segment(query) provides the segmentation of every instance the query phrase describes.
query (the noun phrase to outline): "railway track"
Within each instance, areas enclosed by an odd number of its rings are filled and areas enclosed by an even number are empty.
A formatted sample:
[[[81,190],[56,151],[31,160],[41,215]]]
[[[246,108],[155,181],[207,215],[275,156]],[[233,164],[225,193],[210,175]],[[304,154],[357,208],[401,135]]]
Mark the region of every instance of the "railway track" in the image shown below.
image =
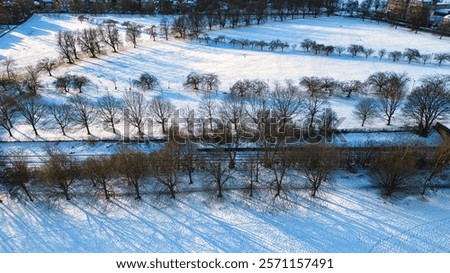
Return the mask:
[[[259,158],[262,159],[265,151],[267,152],[264,148],[250,147],[241,147],[237,148],[223,147],[206,148],[202,147],[195,150],[194,157],[195,160],[201,160],[207,162],[212,162],[221,161],[228,162],[231,158],[230,154],[236,154],[235,163],[246,162],[251,158],[256,158],[259,152]],[[424,146],[403,145],[405,146],[386,146],[380,147],[376,146],[370,147],[330,147],[343,154],[366,154],[375,153],[380,151],[387,152],[391,150],[400,148],[409,149],[414,152],[421,153],[432,153],[436,147]],[[31,166],[39,167],[47,162],[50,157],[49,155],[42,153],[44,154],[26,155],[0,155],[0,161],[5,162],[10,162],[16,160],[25,160]],[[67,155],[81,163],[86,159],[92,157],[105,157],[105,158],[113,156],[116,153],[68,153]],[[303,146],[291,146],[287,148],[289,152],[295,152],[302,153]],[[277,148],[270,148],[268,152],[273,154]]]

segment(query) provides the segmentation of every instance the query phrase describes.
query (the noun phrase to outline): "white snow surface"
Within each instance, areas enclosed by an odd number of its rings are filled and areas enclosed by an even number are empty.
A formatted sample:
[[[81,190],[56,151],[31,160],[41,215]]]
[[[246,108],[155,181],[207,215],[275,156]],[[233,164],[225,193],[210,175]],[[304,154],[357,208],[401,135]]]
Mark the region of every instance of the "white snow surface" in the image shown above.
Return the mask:
[[[381,61],[375,54],[367,59],[362,56],[352,58],[346,51],[340,58],[336,53],[331,56],[315,55],[311,53],[306,53],[298,46],[295,50],[289,49],[275,51],[233,47],[229,44],[200,43],[196,41],[182,40],[171,38],[167,41],[161,36],[154,43],[149,35],[144,33],[135,49],[127,41],[119,53],[113,53],[107,48],[108,54],[95,59],[85,56],[74,65],[63,64],[53,72],[55,77],[65,74],[77,74],[86,76],[93,82],[83,93],[94,101],[99,97],[109,93],[121,97],[126,90],[139,91],[130,83],[145,71],[159,78],[161,84],[157,91],[145,92],[147,98],[160,94],[169,99],[179,108],[198,109],[202,91],[194,92],[183,87],[183,83],[190,72],[195,71],[201,73],[216,73],[222,82],[219,93],[228,92],[230,87],[238,80],[246,78],[266,81],[273,87],[274,83],[290,79],[297,83],[302,76],[330,76],[340,80],[364,80],[373,72],[384,71],[407,72],[411,79],[409,88],[413,88],[424,75],[443,74],[450,74],[450,64],[446,63],[439,67],[435,61],[426,65],[416,62],[409,64],[404,60],[394,63],[385,56]],[[359,44],[378,50],[384,48],[389,51],[396,50],[402,51],[406,48],[416,48],[422,53],[436,53],[449,51],[450,38],[446,37],[440,38],[431,34],[420,32],[416,34],[405,28],[394,29],[387,24],[340,17],[324,17],[278,22],[269,21],[265,24],[241,28],[209,31],[208,35],[212,38],[221,35],[233,38],[270,41],[276,39],[293,44],[298,44],[305,39],[311,39],[324,44],[347,46],[351,44]],[[148,27],[152,25],[159,26],[160,17],[108,15],[93,17],[82,23],[74,16],[65,14],[57,15],[46,15],[40,14],[33,17],[0,39],[0,58],[13,57],[16,61],[18,70],[28,65],[33,65],[45,57],[58,58],[55,36],[59,30],[78,30],[88,27],[94,27],[103,20],[112,19],[122,22],[133,21]],[[21,120],[14,129],[15,138],[10,138],[4,130],[0,131],[1,141],[31,141],[89,139],[81,125],[68,129],[68,137],[63,137],[57,128],[53,128],[50,121],[39,123],[38,127],[45,127],[39,137],[34,136],[30,126]],[[360,122],[353,114],[354,105],[364,96],[356,94],[351,98],[347,98],[342,94],[335,94],[328,100],[328,104],[339,116],[346,118],[339,128],[350,129],[361,129]],[[44,87],[40,92],[50,103],[61,103],[77,93],[74,89],[68,94],[62,94],[53,87],[54,77],[48,77],[45,73],[41,76]],[[386,126],[386,119],[379,117],[367,123],[366,128],[372,129],[394,130],[404,125],[405,121],[400,110],[393,117],[392,126]],[[118,137],[104,129],[99,120],[93,126],[91,139],[113,139]],[[160,136],[160,129],[157,125],[153,130],[153,136]],[[124,27],[120,26],[123,38]],[[448,124],[449,120],[443,120],[443,124]]]
[[[310,252],[365,252],[448,252],[450,248],[450,215],[448,211],[450,203],[450,191],[446,189],[428,193],[426,198],[415,196],[403,196],[387,199],[369,186],[366,172],[352,173],[338,172],[333,175],[333,183],[326,183],[317,198],[310,198],[306,189],[288,191],[284,197],[273,202],[272,197],[261,190],[251,199],[243,191],[226,191],[222,199],[218,199],[213,192],[178,194],[176,200],[145,194],[142,201],[135,201],[131,196],[114,198],[109,202],[102,200],[93,201],[80,196],[68,201],[60,199],[53,202],[39,200],[32,203],[4,198],[0,208],[0,252],[205,252],[275,252],[279,253]],[[204,182],[197,173],[193,188]],[[304,183],[303,177],[297,177],[289,183]],[[185,184],[179,187],[189,187]]]
[[[14,199],[0,193],[0,252],[445,252],[450,252],[450,192],[447,188],[428,192],[425,198],[415,195],[386,198],[372,188],[364,170],[354,173],[338,172],[333,174],[333,182],[325,184],[316,198],[310,198],[307,189],[292,190],[274,202],[272,193],[261,191],[252,199],[243,191],[226,191],[223,199],[218,199],[213,192],[199,193],[180,193],[175,200],[153,194],[144,194],[143,200],[135,201],[131,194],[117,197],[108,202],[75,195],[71,201],[60,199],[50,201],[39,198],[33,203]],[[187,74],[193,71],[218,74],[222,83],[219,94],[226,92],[235,81],[245,78],[267,80],[270,84],[287,79],[296,81],[303,76],[331,76],[339,80],[364,79],[374,72],[381,71],[407,72],[411,77],[413,86],[424,74],[450,74],[450,65],[446,62],[440,67],[435,63],[427,64],[399,62],[395,64],[386,59],[343,56],[316,56],[299,49],[274,52],[235,48],[230,45],[207,45],[192,41],[158,38],[155,43],[145,34],[135,50],[128,43],[119,53],[103,55],[96,59],[85,57],[74,65],[62,65],[54,73],[55,77],[66,73],[87,75],[94,84],[83,93],[94,100],[108,92],[120,97],[130,86],[130,81],[144,72],[155,74],[162,83],[159,91],[144,93],[149,97],[161,94],[170,99],[176,106],[197,108],[202,93],[184,89],[182,85]],[[371,48],[403,51],[407,47],[417,48],[423,53],[448,52],[450,41],[449,37],[440,38],[426,33],[415,33],[403,28],[395,30],[386,24],[337,17],[270,22],[260,26],[210,31],[209,36],[224,35],[229,37],[271,41],[275,39],[297,44],[307,37],[320,43],[346,46],[352,43],[362,44]],[[13,57],[17,62],[19,69],[36,62],[44,57],[57,57],[55,34],[60,30],[74,30],[95,25],[95,21],[106,19],[138,22],[147,26],[158,25],[161,17],[119,16],[95,16],[93,21],[80,23],[74,15],[34,15],[29,21],[0,38],[0,58]],[[68,130],[68,137],[62,137],[58,129],[45,122],[45,129],[37,125],[41,135],[35,138],[29,125],[19,122],[13,132],[15,138],[9,138],[4,131],[0,132],[3,141],[31,141],[24,144],[14,143],[0,143],[2,149],[23,150],[29,155],[35,153],[40,157],[45,145],[55,145],[70,153],[105,154],[115,152],[115,147],[109,143],[74,145],[74,143],[46,144],[46,140],[72,140],[88,139],[83,128],[77,126]],[[342,126],[346,129],[360,128],[359,121],[351,114],[359,96],[349,99],[337,94],[328,101],[338,115],[347,117]],[[43,75],[44,90],[40,93],[51,103],[62,103],[74,94],[62,94],[53,88],[54,78]],[[348,145],[386,141],[383,132],[365,137],[348,134]],[[381,117],[366,126],[369,130],[398,128],[404,123],[400,111],[389,128]],[[113,138],[118,137],[102,129],[101,123],[97,122],[89,139]],[[189,187],[184,176],[179,188],[204,187],[207,179],[198,173],[194,185]],[[406,142],[425,141],[409,134],[393,133],[393,139],[402,139]],[[302,175],[290,174],[287,182],[304,186],[307,182]],[[427,143],[434,146],[441,140],[433,133]],[[239,175],[239,179],[225,186],[245,183],[245,176]],[[131,192],[124,184],[123,191]],[[448,176],[441,179],[448,184]],[[114,89],[114,78],[119,89]],[[43,141],[38,146],[32,141]]]

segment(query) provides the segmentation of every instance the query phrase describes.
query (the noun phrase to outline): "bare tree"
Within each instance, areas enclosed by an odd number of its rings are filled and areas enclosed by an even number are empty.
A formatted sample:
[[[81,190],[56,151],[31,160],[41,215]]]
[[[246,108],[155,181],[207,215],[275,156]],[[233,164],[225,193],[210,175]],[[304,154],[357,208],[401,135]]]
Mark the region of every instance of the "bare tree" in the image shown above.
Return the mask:
[[[143,26],[135,23],[133,22],[132,22],[126,25],[126,40],[132,43],[134,47],[135,48],[136,48],[138,40],[141,36],[142,34],[142,30]]]
[[[197,90],[199,89],[199,85],[203,82],[204,78],[199,74],[195,72],[192,72],[187,76],[186,81],[184,84],[184,86],[189,87],[195,90]]]
[[[26,72],[26,75],[24,80],[23,83],[27,91],[31,94],[35,95],[42,86],[40,79],[39,71],[38,68],[34,67],[30,65],[25,68]]]
[[[421,56],[420,52],[416,49],[406,48],[403,54],[403,55],[408,61],[408,63],[411,63],[412,60],[416,60],[417,62]]]
[[[162,97],[158,96],[153,98],[152,98],[149,103],[149,111],[151,115],[155,118],[157,123],[161,124],[163,134],[167,133],[166,132],[166,125],[175,110],[175,108],[173,104],[168,100]]]
[[[46,110],[46,105],[42,102],[40,97],[36,95],[32,96],[28,96],[18,100],[18,109],[28,123],[31,125],[36,136],[38,136],[38,132],[36,126],[39,121],[45,116]]]
[[[1,63],[4,68],[5,68],[8,79],[8,80],[12,80],[16,78],[16,60],[11,57],[7,57],[3,59]]]
[[[364,47],[361,45],[353,44],[349,46],[348,45],[347,50],[350,54],[351,52],[352,58],[358,55],[359,54],[364,52]]]
[[[340,57],[341,55],[345,50],[346,48],[343,46],[337,46],[336,45],[335,50],[338,54]]]
[[[386,49],[381,49],[378,51],[378,55],[380,60],[385,56],[387,52]]]
[[[374,49],[370,48],[365,48],[363,51],[364,54],[366,58],[367,60],[369,56],[370,57],[375,51]]]
[[[421,56],[420,57],[423,62],[424,65],[432,59],[432,54],[421,54]]]
[[[106,200],[109,200],[111,196],[114,196],[113,185],[111,182],[114,177],[114,161],[110,158],[101,157],[97,156],[91,156],[86,159],[83,163],[82,167],[82,171],[85,177],[92,181],[94,187],[100,191],[104,196]]]
[[[393,62],[397,62],[401,58],[402,54],[400,51],[391,51],[393,52],[389,52],[389,58],[392,58]]]
[[[71,52],[71,54],[72,58],[77,59],[78,59],[78,52],[77,41],[77,37],[79,34],[80,33],[69,32],[71,31],[68,31],[64,32],[64,38],[66,45]]]
[[[119,121],[120,123],[120,118],[122,113],[123,103],[123,101],[118,99],[115,97],[109,94],[99,98],[97,103],[99,108],[99,113],[103,121],[111,126],[112,130],[113,133],[116,134],[116,130],[115,126]]]
[[[251,94],[252,88],[252,83],[250,80],[246,79],[242,80],[239,80],[231,86],[230,90],[230,94],[233,96],[240,97],[250,97],[254,94]]]
[[[300,162],[300,169],[304,172],[307,179],[311,186],[311,191],[310,196],[315,197],[319,189],[323,183],[329,180],[330,173],[334,171],[337,167],[336,162],[338,162],[338,153],[333,148],[322,145],[309,145],[302,149],[302,154]]]
[[[57,42],[58,50],[60,54],[62,57],[67,59],[68,63],[74,63],[74,56],[72,56],[72,50],[70,46],[69,35],[72,35],[68,32],[64,31],[59,31],[57,37]]]
[[[89,54],[92,58],[96,58],[98,54],[102,54],[102,46],[100,38],[101,38],[99,31],[95,28],[86,28],[88,29],[83,29],[77,38],[77,41],[80,47],[83,52]]]
[[[392,149],[378,153],[378,158],[374,161],[372,163],[370,167],[370,177],[373,184],[377,187],[381,189],[383,194],[389,196],[398,191],[407,189],[410,185],[411,178],[415,175],[416,165],[416,159],[406,148],[398,148],[396,149]]]
[[[206,22],[204,19],[204,15],[198,12],[192,12],[188,14],[188,24],[187,24],[189,29],[188,32],[190,37],[193,38],[198,38],[203,31],[206,26]]]
[[[328,92],[329,96],[333,96],[332,95],[337,87],[339,86],[338,81],[331,77],[325,77],[320,79],[322,83],[322,86],[321,86],[324,92]]]
[[[193,174],[196,169],[197,166],[196,162],[198,158],[195,152],[196,152],[196,146],[193,142],[189,141],[187,141],[181,148],[181,165],[182,169],[188,173],[189,180],[189,184],[193,184],[194,181]]]
[[[300,109],[303,105],[303,99],[304,97],[297,86],[293,85],[293,83],[288,81],[285,86],[278,84],[276,85],[274,90],[271,95],[272,106],[279,120],[279,125],[280,131],[285,132],[286,127],[287,123],[291,121],[293,117],[298,114]]]
[[[97,113],[94,107],[90,101],[86,98],[82,96],[78,95],[77,96],[71,97],[69,100],[70,105],[72,106],[75,112],[74,120],[78,123],[85,127],[86,130],[88,135],[91,135],[90,128],[89,126],[94,122],[97,116]]]
[[[159,85],[159,82],[156,76],[152,75],[148,73],[142,73],[138,80],[133,80],[133,84],[138,87],[142,89],[152,90]]]
[[[352,80],[348,81],[341,83],[341,90],[345,93],[347,93],[347,98],[350,98],[352,94],[359,92],[362,92],[364,85],[361,81],[357,80]]]
[[[181,15],[183,16],[175,17],[172,23],[171,29],[171,33],[177,37],[182,39],[186,38],[188,29],[189,29],[189,21],[187,16]]]
[[[322,94],[315,94],[317,95],[310,96],[306,96],[306,102],[305,108],[307,113],[308,125],[308,129],[310,134],[313,134],[315,131],[314,125],[317,121],[316,122],[317,115],[321,112],[327,101],[326,102],[326,97]]]
[[[445,142],[440,145],[432,155],[428,158],[427,162],[427,166],[426,173],[422,186],[422,195],[424,195],[429,187],[431,182],[440,174],[450,166],[450,142]]]
[[[306,91],[309,95],[313,96],[319,93],[323,92],[323,84],[321,79],[317,77],[311,76],[313,77],[309,77],[305,76],[300,79],[300,86],[303,86],[306,90]]]
[[[118,27],[115,23],[108,23],[104,26],[98,28],[98,32],[100,36],[101,41],[107,45],[112,49],[115,54],[119,48],[122,44],[122,42]]]
[[[323,110],[322,111],[319,116],[320,123],[318,127],[321,134],[321,140],[324,140],[331,139],[333,133],[336,129],[338,124],[338,116],[336,112],[331,109],[333,108],[328,107]]]
[[[39,71],[45,71],[50,75],[48,76],[52,76],[52,73],[51,73],[56,67],[58,63],[57,60],[46,57],[39,61],[37,67]]]
[[[315,43],[316,42],[309,39],[305,39],[301,42],[300,46],[307,52],[309,52],[309,51]]]
[[[79,176],[79,169],[78,165],[73,158],[66,154],[60,151],[54,150],[47,150],[48,159],[44,166],[40,167],[38,171],[38,175],[41,181],[53,188],[55,188],[58,190],[62,190],[62,193],[66,199],[66,200],[70,200],[72,196],[70,192],[73,185]]]
[[[74,119],[75,112],[74,112],[72,107],[68,104],[56,104],[54,105],[50,105],[47,107],[49,113],[53,118],[60,128],[62,132],[63,135],[66,136],[66,132],[65,129],[73,123]]]
[[[372,89],[374,93],[381,93],[383,88],[387,85],[387,83],[389,80],[389,73],[385,72],[377,72],[372,74],[371,74],[366,81],[366,82]]]
[[[358,117],[362,122],[361,126],[363,127],[366,121],[370,120],[372,118],[376,117],[378,114],[378,108],[374,99],[370,98],[364,98],[357,104],[356,105],[354,111],[353,110],[354,115]]]
[[[78,89],[79,93],[82,93],[82,89],[83,87],[91,82],[87,77],[78,75],[71,75],[70,78],[70,82],[73,87],[77,89]]]
[[[331,55],[335,51],[335,47],[330,45],[328,45],[324,47],[323,50],[326,55],[327,56]]]
[[[223,198],[223,192],[225,183],[229,181],[232,177],[232,172],[224,163],[224,155],[223,150],[219,148],[211,152],[212,160],[207,157],[204,168],[208,175],[208,180],[215,185],[217,192],[217,198]]]
[[[203,79],[202,84],[206,85],[202,88],[210,91],[214,90],[218,90],[221,83],[221,82],[216,74],[212,73],[208,73],[203,75]]]
[[[145,30],[147,31],[147,32],[153,40],[154,41],[156,41],[157,34],[156,27],[157,26],[153,25]]]
[[[422,84],[414,89],[407,97],[403,112],[416,123],[418,135],[427,136],[434,122],[447,116],[450,112],[450,77],[441,75],[437,76],[429,76],[422,79]]]
[[[3,170],[3,177],[2,181],[8,188],[10,192],[14,192],[20,189],[24,191],[30,201],[33,202],[33,198],[28,187],[28,183],[31,181],[32,175],[32,171],[28,165],[28,159],[24,154],[20,153],[18,154],[9,155],[9,161],[6,165]]]
[[[17,108],[16,100],[11,96],[4,94],[0,94],[0,126],[4,128],[9,134],[10,137],[14,137],[13,136],[12,132],[13,124],[17,116],[18,109]]]
[[[169,36],[170,31],[170,27],[169,22],[167,18],[162,18],[160,21],[160,31],[161,33],[165,38],[167,41]]]
[[[435,54],[433,59],[437,61],[438,61],[439,66],[441,66],[442,62],[445,61],[449,61],[450,63],[450,53],[439,53]]]
[[[169,142],[160,150],[151,154],[149,158],[150,158],[149,163],[151,171],[153,177],[168,190],[170,195],[173,200],[176,195],[176,190],[179,178],[179,174],[178,173],[179,169],[178,167],[180,163],[177,155],[179,152],[179,145],[173,142]]]
[[[230,96],[226,98],[221,107],[220,110],[221,119],[226,128],[231,127],[232,129],[225,133],[226,138],[228,138],[227,135],[230,134],[229,139],[224,140],[228,144],[229,164],[229,168],[232,169],[236,166],[236,158],[238,149],[244,130],[246,114],[244,105],[244,101],[239,97],[234,96]]]
[[[113,156],[115,173],[126,182],[126,183],[134,188],[137,200],[140,200],[142,198],[140,190],[141,185],[144,181],[148,174],[149,168],[148,160],[148,156],[142,152],[138,151],[128,150],[123,150]]]
[[[63,91],[67,93],[70,91],[70,87],[72,83],[72,77],[69,75],[63,75],[65,76],[61,76],[57,77],[55,82],[54,83],[55,87],[58,89]]]
[[[271,183],[274,188],[275,192],[274,196],[274,200],[281,197],[284,192],[284,185],[286,182],[287,175],[287,171],[294,165],[295,161],[295,157],[294,153],[287,148],[284,144],[280,145],[280,146],[276,147],[272,159],[271,157],[270,169],[273,173],[274,177],[273,181]]]
[[[248,185],[247,183],[249,195],[252,198],[253,196],[257,186],[260,182],[260,174],[261,168],[260,159],[260,155],[259,151],[256,151],[256,155],[254,156],[250,156],[247,160],[245,164],[245,169],[249,172]]]
[[[406,74],[399,74],[392,72],[388,76],[388,80],[378,93],[377,91],[376,94],[378,98],[378,104],[386,116],[387,118],[387,125],[391,125],[391,120],[396,110],[397,110],[406,94],[406,89],[409,78]]]
[[[204,130],[208,127],[209,131],[213,132],[213,125],[218,111],[218,107],[216,99],[214,95],[212,94],[204,94],[201,99],[200,103],[198,104],[200,105],[199,110],[200,115],[205,122],[203,122]],[[204,126],[207,125],[209,126]]]
[[[140,138],[143,136],[143,127],[145,122],[145,118],[148,110],[148,103],[144,97],[141,93],[133,92],[128,92],[124,94],[124,117],[125,121],[133,126],[138,130],[138,134]]]
[[[268,45],[268,43],[262,40],[260,41],[255,42],[255,46],[259,47],[261,51],[265,48],[263,47],[267,47]]]
[[[18,79],[14,75],[14,78],[10,79],[7,78],[9,77],[5,74],[1,74],[0,77],[0,85],[6,93],[12,95],[15,93],[20,93],[22,92],[20,83]]]

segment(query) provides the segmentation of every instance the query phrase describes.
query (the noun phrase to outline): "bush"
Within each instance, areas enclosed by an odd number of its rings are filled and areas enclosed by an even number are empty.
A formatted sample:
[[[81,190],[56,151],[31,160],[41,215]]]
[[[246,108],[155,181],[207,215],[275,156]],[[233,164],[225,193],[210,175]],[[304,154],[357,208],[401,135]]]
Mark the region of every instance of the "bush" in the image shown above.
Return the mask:
[[[380,151],[377,157],[370,167],[370,178],[373,185],[381,190],[384,195],[390,196],[394,193],[400,191],[404,191],[411,188],[411,178],[415,175],[416,167],[416,158],[411,153],[404,149],[396,148],[398,149],[391,149],[384,151]]]

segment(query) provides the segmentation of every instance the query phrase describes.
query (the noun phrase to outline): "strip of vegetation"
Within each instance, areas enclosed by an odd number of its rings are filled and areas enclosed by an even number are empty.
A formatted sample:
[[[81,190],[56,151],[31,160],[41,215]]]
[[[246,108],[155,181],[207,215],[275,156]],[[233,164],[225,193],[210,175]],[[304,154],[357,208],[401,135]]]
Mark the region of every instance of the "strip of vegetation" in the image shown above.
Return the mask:
[[[6,157],[0,164],[0,189],[11,198],[34,200],[55,197],[70,200],[77,197],[88,196],[107,200],[125,195],[133,194],[136,200],[142,199],[146,192],[158,193],[173,199],[180,193],[201,192],[211,192],[221,199],[228,190],[241,191],[250,198],[258,193],[265,192],[275,200],[288,198],[289,192],[307,190],[312,198],[319,194],[324,184],[332,181],[334,172],[338,170],[354,171],[364,169],[368,170],[370,181],[384,196],[391,196],[398,193],[415,194],[426,194],[429,190],[438,186],[450,186],[449,184],[438,184],[439,179],[450,166],[450,147],[448,142],[435,149],[422,149],[418,147],[382,147],[367,149],[337,148],[321,144],[292,148],[282,143],[241,156],[239,161],[233,163],[229,157],[232,152],[218,148],[207,153],[198,152],[196,145],[191,143],[182,144],[172,140],[159,150],[149,154],[136,150],[124,149],[108,157],[91,156],[83,161],[61,151],[48,149],[48,160],[42,166],[31,165],[24,154],[13,154]]]

